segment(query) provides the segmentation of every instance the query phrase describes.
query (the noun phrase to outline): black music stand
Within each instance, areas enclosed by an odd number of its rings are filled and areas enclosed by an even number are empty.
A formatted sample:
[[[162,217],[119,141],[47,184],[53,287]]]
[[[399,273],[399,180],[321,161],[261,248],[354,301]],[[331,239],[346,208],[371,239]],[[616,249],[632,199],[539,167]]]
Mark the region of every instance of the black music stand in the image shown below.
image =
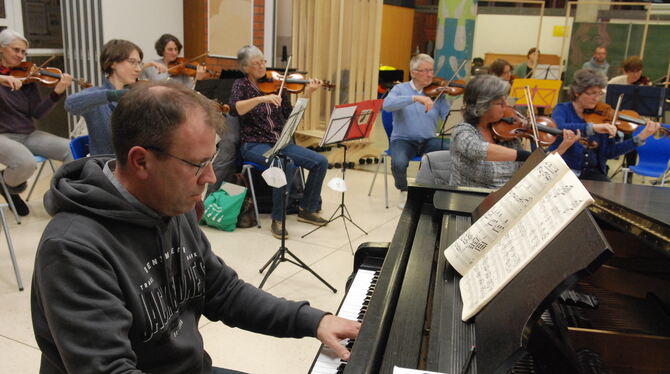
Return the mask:
[[[666,92],[666,87],[643,86],[611,84],[607,86],[606,103],[615,108],[619,95],[624,94],[620,109],[628,109],[636,111],[639,115],[659,118],[664,116]]]
[[[270,275],[278,266],[281,262],[289,262],[308,271],[336,294],[337,290],[294,254],[286,247],[285,240],[285,224],[288,195],[289,192],[288,185],[282,186],[282,209],[281,228],[282,232],[280,246],[276,253],[267,261],[259,271],[261,274],[268,266],[269,268],[258,288],[261,289]],[[287,165],[288,157],[281,152],[290,142],[305,109],[308,99],[299,99],[287,121],[277,142],[274,146],[263,155],[267,160],[278,159],[281,165]],[[292,257],[287,259],[286,255]]]
[[[342,179],[344,182],[347,166],[346,155],[347,151],[347,147],[343,142],[351,140],[361,139],[369,137],[376,118],[381,110],[383,102],[382,98],[374,100],[369,100],[351,104],[339,105],[333,111],[328,127],[324,136],[320,141],[319,146],[331,144],[336,144],[338,148],[343,148]],[[332,222],[339,218],[343,218],[343,223],[352,254],[353,254],[353,249],[348,229],[346,222],[347,220],[367,236],[367,232],[354,222],[345,204],[345,191],[342,191],[340,204],[329,218],[328,223]],[[319,226],[300,237],[303,238],[324,226]]]

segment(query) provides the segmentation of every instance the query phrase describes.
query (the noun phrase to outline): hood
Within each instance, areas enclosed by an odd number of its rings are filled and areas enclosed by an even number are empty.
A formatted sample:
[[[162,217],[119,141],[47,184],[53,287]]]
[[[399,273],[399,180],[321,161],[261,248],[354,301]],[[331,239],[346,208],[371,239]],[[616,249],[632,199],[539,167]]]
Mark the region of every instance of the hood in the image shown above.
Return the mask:
[[[138,210],[124,198],[104,173],[103,169],[106,163],[113,158],[108,155],[80,159],[73,161],[62,166],[56,173],[52,179],[50,188],[44,196],[44,205],[48,213],[53,216],[61,212],[67,212],[100,217],[121,221],[147,227],[153,227],[160,223],[160,215],[150,216]]]

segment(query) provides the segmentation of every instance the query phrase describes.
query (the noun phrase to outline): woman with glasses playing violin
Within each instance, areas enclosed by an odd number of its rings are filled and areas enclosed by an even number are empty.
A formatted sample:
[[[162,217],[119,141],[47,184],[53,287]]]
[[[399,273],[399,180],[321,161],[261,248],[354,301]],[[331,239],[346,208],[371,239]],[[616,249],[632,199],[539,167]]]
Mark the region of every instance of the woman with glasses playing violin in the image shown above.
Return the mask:
[[[209,75],[204,65],[197,65],[194,77],[184,74],[172,74],[168,71],[168,67],[176,62],[183,47],[182,43],[173,35],[165,33],[155,43],[155,47],[156,53],[162,57],[147,64],[140,75],[140,79],[151,81],[162,81],[173,80],[185,85],[186,87],[193,88],[196,81],[203,79]]]
[[[447,169],[450,179],[449,184],[457,186],[479,187],[495,189],[503,186],[512,176],[530,155],[529,151],[523,149],[520,137],[510,140],[502,140],[495,136],[492,124],[499,122],[503,119],[505,110],[508,105],[506,100],[510,87],[508,83],[493,75],[480,75],[471,80],[465,88],[463,100],[464,104],[463,111],[464,122],[460,123],[454,127],[452,134],[451,151],[451,162]],[[570,131],[563,131],[568,138],[559,145],[558,153],[563,152],[574,142],[580,138]]]
[[[259,83],[266,75],[265,59],[261,50],[251,44],[239,49],[237,56],[240,67],[246,76],[235,81],[231,90],[230,105],[231,115],[239,118],[241,150],[243,160],[269,166],[263,154],[276,143],[292,110],[291,101],[285,89],[281,94],[263,94],[259,88]],[[283,165],[289,187],[296,166],[308,169],[309,173],[305,186],[304,194],[299,204],[298,220],[304,222],[320,226],[325,225],[328,221],[320,217],[316,212],[320,206],[320,193],[327,169],[327,160],[323,155],[295,144],[290,144],[281,152],[291,159],[288,165]],[[272,224],[271,231],[276,238],[282,238],[281,222],[282,212],[282,188],[274,188],[273,193]],[[304,89],[304,97],[308,97],[321,86],[322,82],[316,79],[311,79]],[[287,238],[288,234],[285,230],[283,236]]]
[[[605,76],[593,70],[587,69],[582,69],[575,72],[569,90],[569,96],[572,101],[557,104],[552,113],[552,118],[560,129],[578,130],[590,139],[596,141],[599,146],[594,149],[589,149],[578,143],[571,146],[562,156],[570,168],[582,179],[605,181],[611,181],[607,175],[607,160],[612,159],[627,153],[644,144],[646,138],[655,133],[659,128],[659,123],[648,121],[644,129],[638,134],[629,139],[619,142],[614,138],[618,128],[610,123],[590,123],[585,118],[597,105],[607,84]]]
[[[128,40],[112,39],[104,45],[100,57],[100,66],[106,77],[102,86],[88,88],[68,97],[65,102],[65,109],[72,114],[80,115],[85,118],[89,136],[90,155],[105,154],[113,154],[111,131],[111,115],[120,98],[126,91],[126,86],[136,83],[143,66],[142,61],[143,53],[140,47]]]
[[[26,56],[29,43],[21,34],[6,28],[0,35],[0,163],[6,166],[1,176],[8,188],[10,197],[4,196],[4,191],[0,187],[0,193],[7,199],[11,198],[18,214],[24,216],[29,213],[28,207],[19,196],[20,192],[24,191],[27,185],[26,181],[36,170],[35,154],[65,162],[72,161],[68,140],[36,129],[33,119],[39,119],[48,113],[61,98],[72,81],[72,76],[63,73],[49,96],[41,97],[36,84],[30,84],[11,75],[12,69],[18,66]]]

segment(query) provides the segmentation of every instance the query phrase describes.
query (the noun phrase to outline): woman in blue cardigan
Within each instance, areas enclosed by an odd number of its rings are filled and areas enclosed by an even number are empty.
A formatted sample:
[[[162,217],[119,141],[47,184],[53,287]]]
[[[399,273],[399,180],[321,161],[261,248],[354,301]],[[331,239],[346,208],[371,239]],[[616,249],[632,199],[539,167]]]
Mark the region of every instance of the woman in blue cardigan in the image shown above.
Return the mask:
[[[641,132],[630,139],[618,142],[614,137],[617,131],[616,126],[609,123],[589,123],[583,117],[596,106],[607,84],[606,77],[590,69],[582,69],[575,72],[569,91],[571,101],[558,104],[553,110],[552,117],[560,129],[579,130],[581,134],[598,143],[598,147],[594,149],[588,149],[580,143],[573,144],[562,156],[570,168],[582,179],[605,181],[611,181],[607,175],[607,160],[612,159],[629,152],[645,143],[646,138],[655,133],[659,128],[659,123],[649,121]],[[558,139],[550,149],[556,148],[562,139]]]

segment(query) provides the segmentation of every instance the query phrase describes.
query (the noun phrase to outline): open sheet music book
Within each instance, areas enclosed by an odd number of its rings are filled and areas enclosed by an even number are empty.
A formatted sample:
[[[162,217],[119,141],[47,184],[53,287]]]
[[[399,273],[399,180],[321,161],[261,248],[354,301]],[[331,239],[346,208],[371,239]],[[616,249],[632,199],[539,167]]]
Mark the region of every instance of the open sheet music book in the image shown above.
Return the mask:
[[[460,289],[463,301],[462,321],[466,321],[477,314],[498,293],[586,207],[592,203],[593,199],[579,180],[559,155],[551,153],[547,156],[451,245],[443,252],[449,262],[463,277],[460,281]]]

